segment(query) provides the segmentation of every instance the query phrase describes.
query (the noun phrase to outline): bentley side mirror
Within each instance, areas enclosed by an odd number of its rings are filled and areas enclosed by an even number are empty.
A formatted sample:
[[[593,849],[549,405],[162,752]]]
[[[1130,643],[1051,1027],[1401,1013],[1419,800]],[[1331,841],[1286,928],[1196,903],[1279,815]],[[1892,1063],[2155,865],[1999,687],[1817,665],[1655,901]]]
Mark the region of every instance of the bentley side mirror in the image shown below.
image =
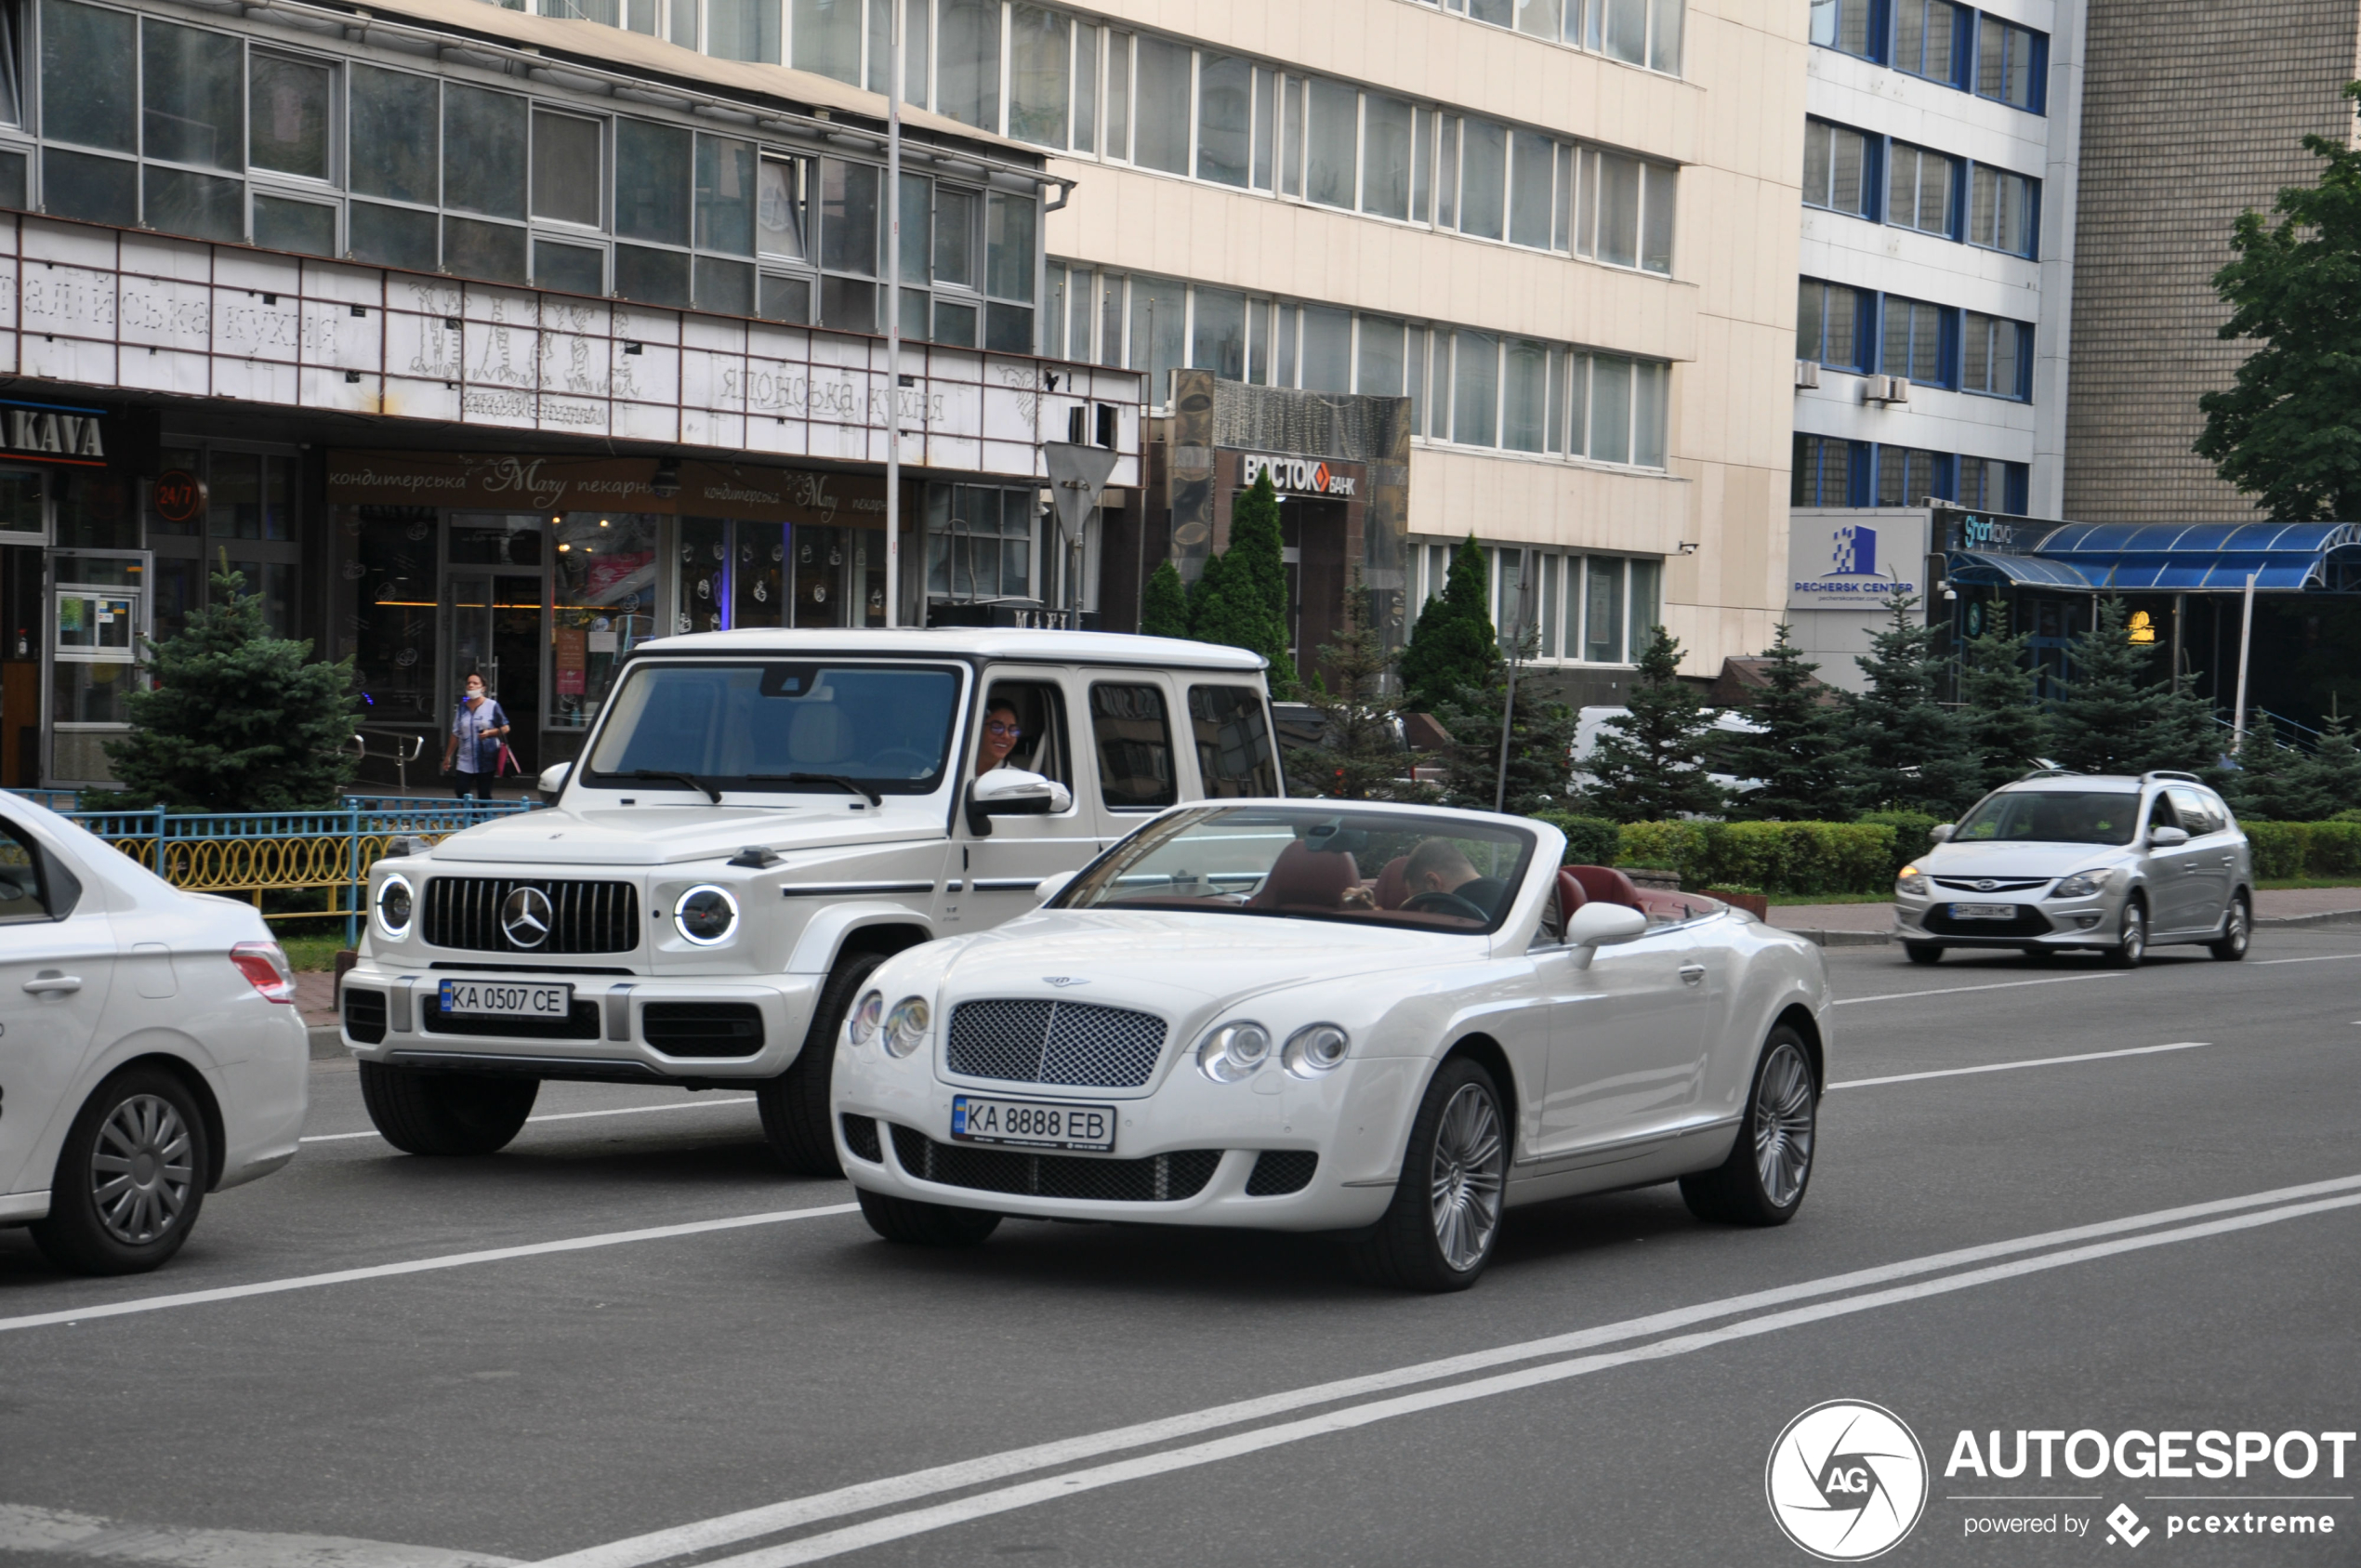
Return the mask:
[[[2191,837],[2186,830],[2175,825],[2158,825],[2149,829],[2148,839],[2151,846],[2157,848],[2170,848],[2186,844]]]
[[[1623,904],[1591,902],[1576,910],[1567,923],[1566,942],[1575,951],[1576,967],[1586,968],[1597,947],[1628,942],[1644,934],[1648,928],[1648,917],[1642,912]]]
[[[537,787],[543,795],[553,797],[561,793],[571,771],[572,762],[559,762],[542,771],[537,780]]]
[[[1036,906],[1046,904],[1064,889],[1077,873],[1070,871],[1059,873],[1045,878],[1035,885],[1034,892]]]
[[[1931,842],[1938,844],[1948,841],[1956,831],[1956,824],[1940,824],[1928,830]]]
[[[969,787],[966,810],[969,830],[978,837],[991,835],[990,818],[996,816],[1058,814],[1073,809],[1073,797],[1067,787],[1040,774],[1018,769],[998,768],[980,775]]]

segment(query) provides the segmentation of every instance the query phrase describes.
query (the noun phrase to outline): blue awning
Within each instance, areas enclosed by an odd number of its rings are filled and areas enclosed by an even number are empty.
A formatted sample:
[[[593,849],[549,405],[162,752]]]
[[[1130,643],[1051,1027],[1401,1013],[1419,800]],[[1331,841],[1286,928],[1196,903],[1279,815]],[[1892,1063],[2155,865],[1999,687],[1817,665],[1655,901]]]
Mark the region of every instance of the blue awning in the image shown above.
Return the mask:
[[[2303,523],[2222,523],[2181,524],[2065,524],[2040,540],[2038,559],[2073,571],[2082,581],[2055,585],[2107,591],[2241,591],[2251,573],[2259,590],[2346,589],[2351,560],[2361,555],[2361,525],[2344,522]],[[2038,580],[2016,575],[2011,581]]]
[[[1947,555],[1946,576],[1953,582],[1985,586],[2026,586],[2090,592],[2094,585],[2071,564],[2047,560],[2039,556],[1994,552],[1959,551]]]

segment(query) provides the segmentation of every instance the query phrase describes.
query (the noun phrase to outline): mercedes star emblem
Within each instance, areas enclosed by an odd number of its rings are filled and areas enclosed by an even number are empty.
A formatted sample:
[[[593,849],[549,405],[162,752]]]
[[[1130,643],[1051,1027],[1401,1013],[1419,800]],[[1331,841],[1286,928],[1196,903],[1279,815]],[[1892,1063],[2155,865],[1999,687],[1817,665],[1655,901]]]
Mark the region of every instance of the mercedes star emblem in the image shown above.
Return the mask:
[[[551,903],[547,895],[536,888],[523,887],[513,890],[503,903],[501,912],[501,929],[512,945],[521,948],[536,948],[547,939],[553,914]]]

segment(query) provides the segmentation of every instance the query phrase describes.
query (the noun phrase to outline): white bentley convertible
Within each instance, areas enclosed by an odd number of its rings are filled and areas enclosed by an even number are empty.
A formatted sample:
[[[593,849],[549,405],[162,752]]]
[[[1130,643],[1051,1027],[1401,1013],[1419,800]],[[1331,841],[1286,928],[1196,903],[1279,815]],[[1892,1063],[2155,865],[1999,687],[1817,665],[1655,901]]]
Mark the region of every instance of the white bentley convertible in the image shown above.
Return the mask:
[[[1828,1036],[1828,996],[1818,948],[1707,898],[1642,891],[1608,867],[1562,867],[1563,836],[1538,822],[1459,810],[1325,802],[1238,801],[1178,808],[1141,826],[1069,880],[1051,878],[1043,909],[995,929],[911,948],[878,967],[847,1020],[833,1074],[836,1138],[868,1221],[888,1239],[943,1245],[981,1242],[1005,1216],[1346,1232],[1363,1272],[1381,1282],[1435,1291],[1471,1285],[1492,1256],[1505,1206],[1678,1179],[1690,1208],[1711,1221],[1778,1225],[1797,1212],[1810,1179]]]

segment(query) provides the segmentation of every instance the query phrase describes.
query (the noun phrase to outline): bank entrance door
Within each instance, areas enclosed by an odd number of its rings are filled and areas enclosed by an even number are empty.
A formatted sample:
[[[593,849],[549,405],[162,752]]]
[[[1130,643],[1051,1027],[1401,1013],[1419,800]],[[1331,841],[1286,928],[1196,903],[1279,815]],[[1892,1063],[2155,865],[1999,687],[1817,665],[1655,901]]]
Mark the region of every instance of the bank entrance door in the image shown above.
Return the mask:
[[[541,714],[542,652],[547,642],[542,573],[489,573],[455,567],[447,576],[443,605],[447,641],[442,667],[446,671],[442,730],[430,743],[429,752],[438,762],[468,675],[479,673],[510,721],[508,742],[528,784],[538,774]]]

